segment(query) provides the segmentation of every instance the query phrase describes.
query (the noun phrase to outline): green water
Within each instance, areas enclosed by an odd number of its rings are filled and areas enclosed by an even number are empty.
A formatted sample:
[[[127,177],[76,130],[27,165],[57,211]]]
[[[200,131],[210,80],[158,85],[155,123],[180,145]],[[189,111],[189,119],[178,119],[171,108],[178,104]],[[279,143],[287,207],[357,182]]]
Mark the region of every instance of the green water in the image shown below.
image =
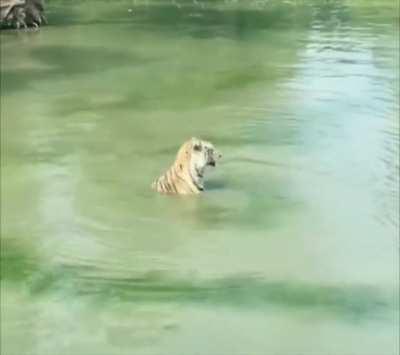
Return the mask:
[[[398,227],[399,168],[398,1],[228,1],[222,2],[90,1],[52,1],[48,5],[49,26],[35,33],[1,32],[1,355],[9,355],[347,355],[397,355],[399,350],[399,250]],[[180,144],[192,135],[211,140],[224,155],[221,164],[206,176],[206,192],[200,196],[184,198],[158,196],[150,190],[151,181],[170,164]]]

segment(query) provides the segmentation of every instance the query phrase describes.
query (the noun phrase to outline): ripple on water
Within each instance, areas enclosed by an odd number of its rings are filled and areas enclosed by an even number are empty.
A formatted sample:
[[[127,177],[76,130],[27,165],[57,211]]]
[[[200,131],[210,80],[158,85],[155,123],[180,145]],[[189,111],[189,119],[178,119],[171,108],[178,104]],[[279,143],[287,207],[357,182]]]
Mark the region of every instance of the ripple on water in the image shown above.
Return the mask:
[[[176,0],[173,11],[164,3],[138,2],[128,14],[126,2],[98,2],[96,9],[87,2],[80,3],[82,18],[71,21],[71,10],[63,20],[47,28],[30,37],[1,34],[2,136],[2,213],[1,260],[2,292],[7,302],[1,317],[7,321],[6,337],[12,354],[97,353],[106,355],[144,349],[143,353],[186,353],[203,349],[208,353],[306,353],[380,353],[395,354],[398,301],[396,282],[399,176],[398,94],[393,15],[386,3],[337,1],[248,4],[238,2],[185,4]],[[181,142],[194,134],[214,142],[224,155],[221,165],[207,176],[205,194],[194,198],[164,197],[150,191],[150,182],[172,161]]]

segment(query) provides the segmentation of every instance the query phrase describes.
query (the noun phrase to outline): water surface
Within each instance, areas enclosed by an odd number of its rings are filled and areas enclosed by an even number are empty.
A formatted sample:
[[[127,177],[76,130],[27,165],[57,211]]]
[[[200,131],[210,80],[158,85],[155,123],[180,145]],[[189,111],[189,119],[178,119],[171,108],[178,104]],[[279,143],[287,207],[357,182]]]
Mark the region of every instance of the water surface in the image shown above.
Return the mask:
[[[50,25],[34,33],[1,32],[1,353],[7,355],[177,354],[394,355],[399,351],[398,237],[399,191],[399,105],[398,4],[391,1],[181,2],[119,1],[49,2]],[[211,140],[225,155],[221,164],[207,176],[205,194],[193,198],[165,197],[152,193],[150,182],[170,164],[180,144],[192,135]]]

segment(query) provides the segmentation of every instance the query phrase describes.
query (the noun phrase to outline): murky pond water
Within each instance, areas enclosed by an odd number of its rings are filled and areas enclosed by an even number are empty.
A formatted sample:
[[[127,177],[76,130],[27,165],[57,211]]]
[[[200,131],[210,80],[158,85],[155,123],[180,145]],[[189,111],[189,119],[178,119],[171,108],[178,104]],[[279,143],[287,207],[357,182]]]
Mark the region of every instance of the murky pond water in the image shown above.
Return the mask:
[[[1,43],[1,353],[5,355],[183,354],[336,355],[393,355],[398,353],[399,169],[398,3],[391,1],[184,2],[178,0],[169,2],[121,1],[49,2],[50,25],[35,33],[2,32]],[[150,182],[171,163],[180,144],[191,135],[211,140],[224,154],[223,162],[207,177],[205,194],[186,198],[158,196],[150,190]]]

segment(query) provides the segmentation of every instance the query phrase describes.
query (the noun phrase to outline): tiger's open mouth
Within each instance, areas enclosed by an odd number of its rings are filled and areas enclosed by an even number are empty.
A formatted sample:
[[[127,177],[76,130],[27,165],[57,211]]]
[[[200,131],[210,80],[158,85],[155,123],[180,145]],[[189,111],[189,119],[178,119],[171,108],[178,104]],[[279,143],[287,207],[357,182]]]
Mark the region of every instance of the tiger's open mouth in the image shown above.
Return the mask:
[[[208,165],[215,167],[216,166],[216,162],[214,160],[209,162],[208,161]]]

